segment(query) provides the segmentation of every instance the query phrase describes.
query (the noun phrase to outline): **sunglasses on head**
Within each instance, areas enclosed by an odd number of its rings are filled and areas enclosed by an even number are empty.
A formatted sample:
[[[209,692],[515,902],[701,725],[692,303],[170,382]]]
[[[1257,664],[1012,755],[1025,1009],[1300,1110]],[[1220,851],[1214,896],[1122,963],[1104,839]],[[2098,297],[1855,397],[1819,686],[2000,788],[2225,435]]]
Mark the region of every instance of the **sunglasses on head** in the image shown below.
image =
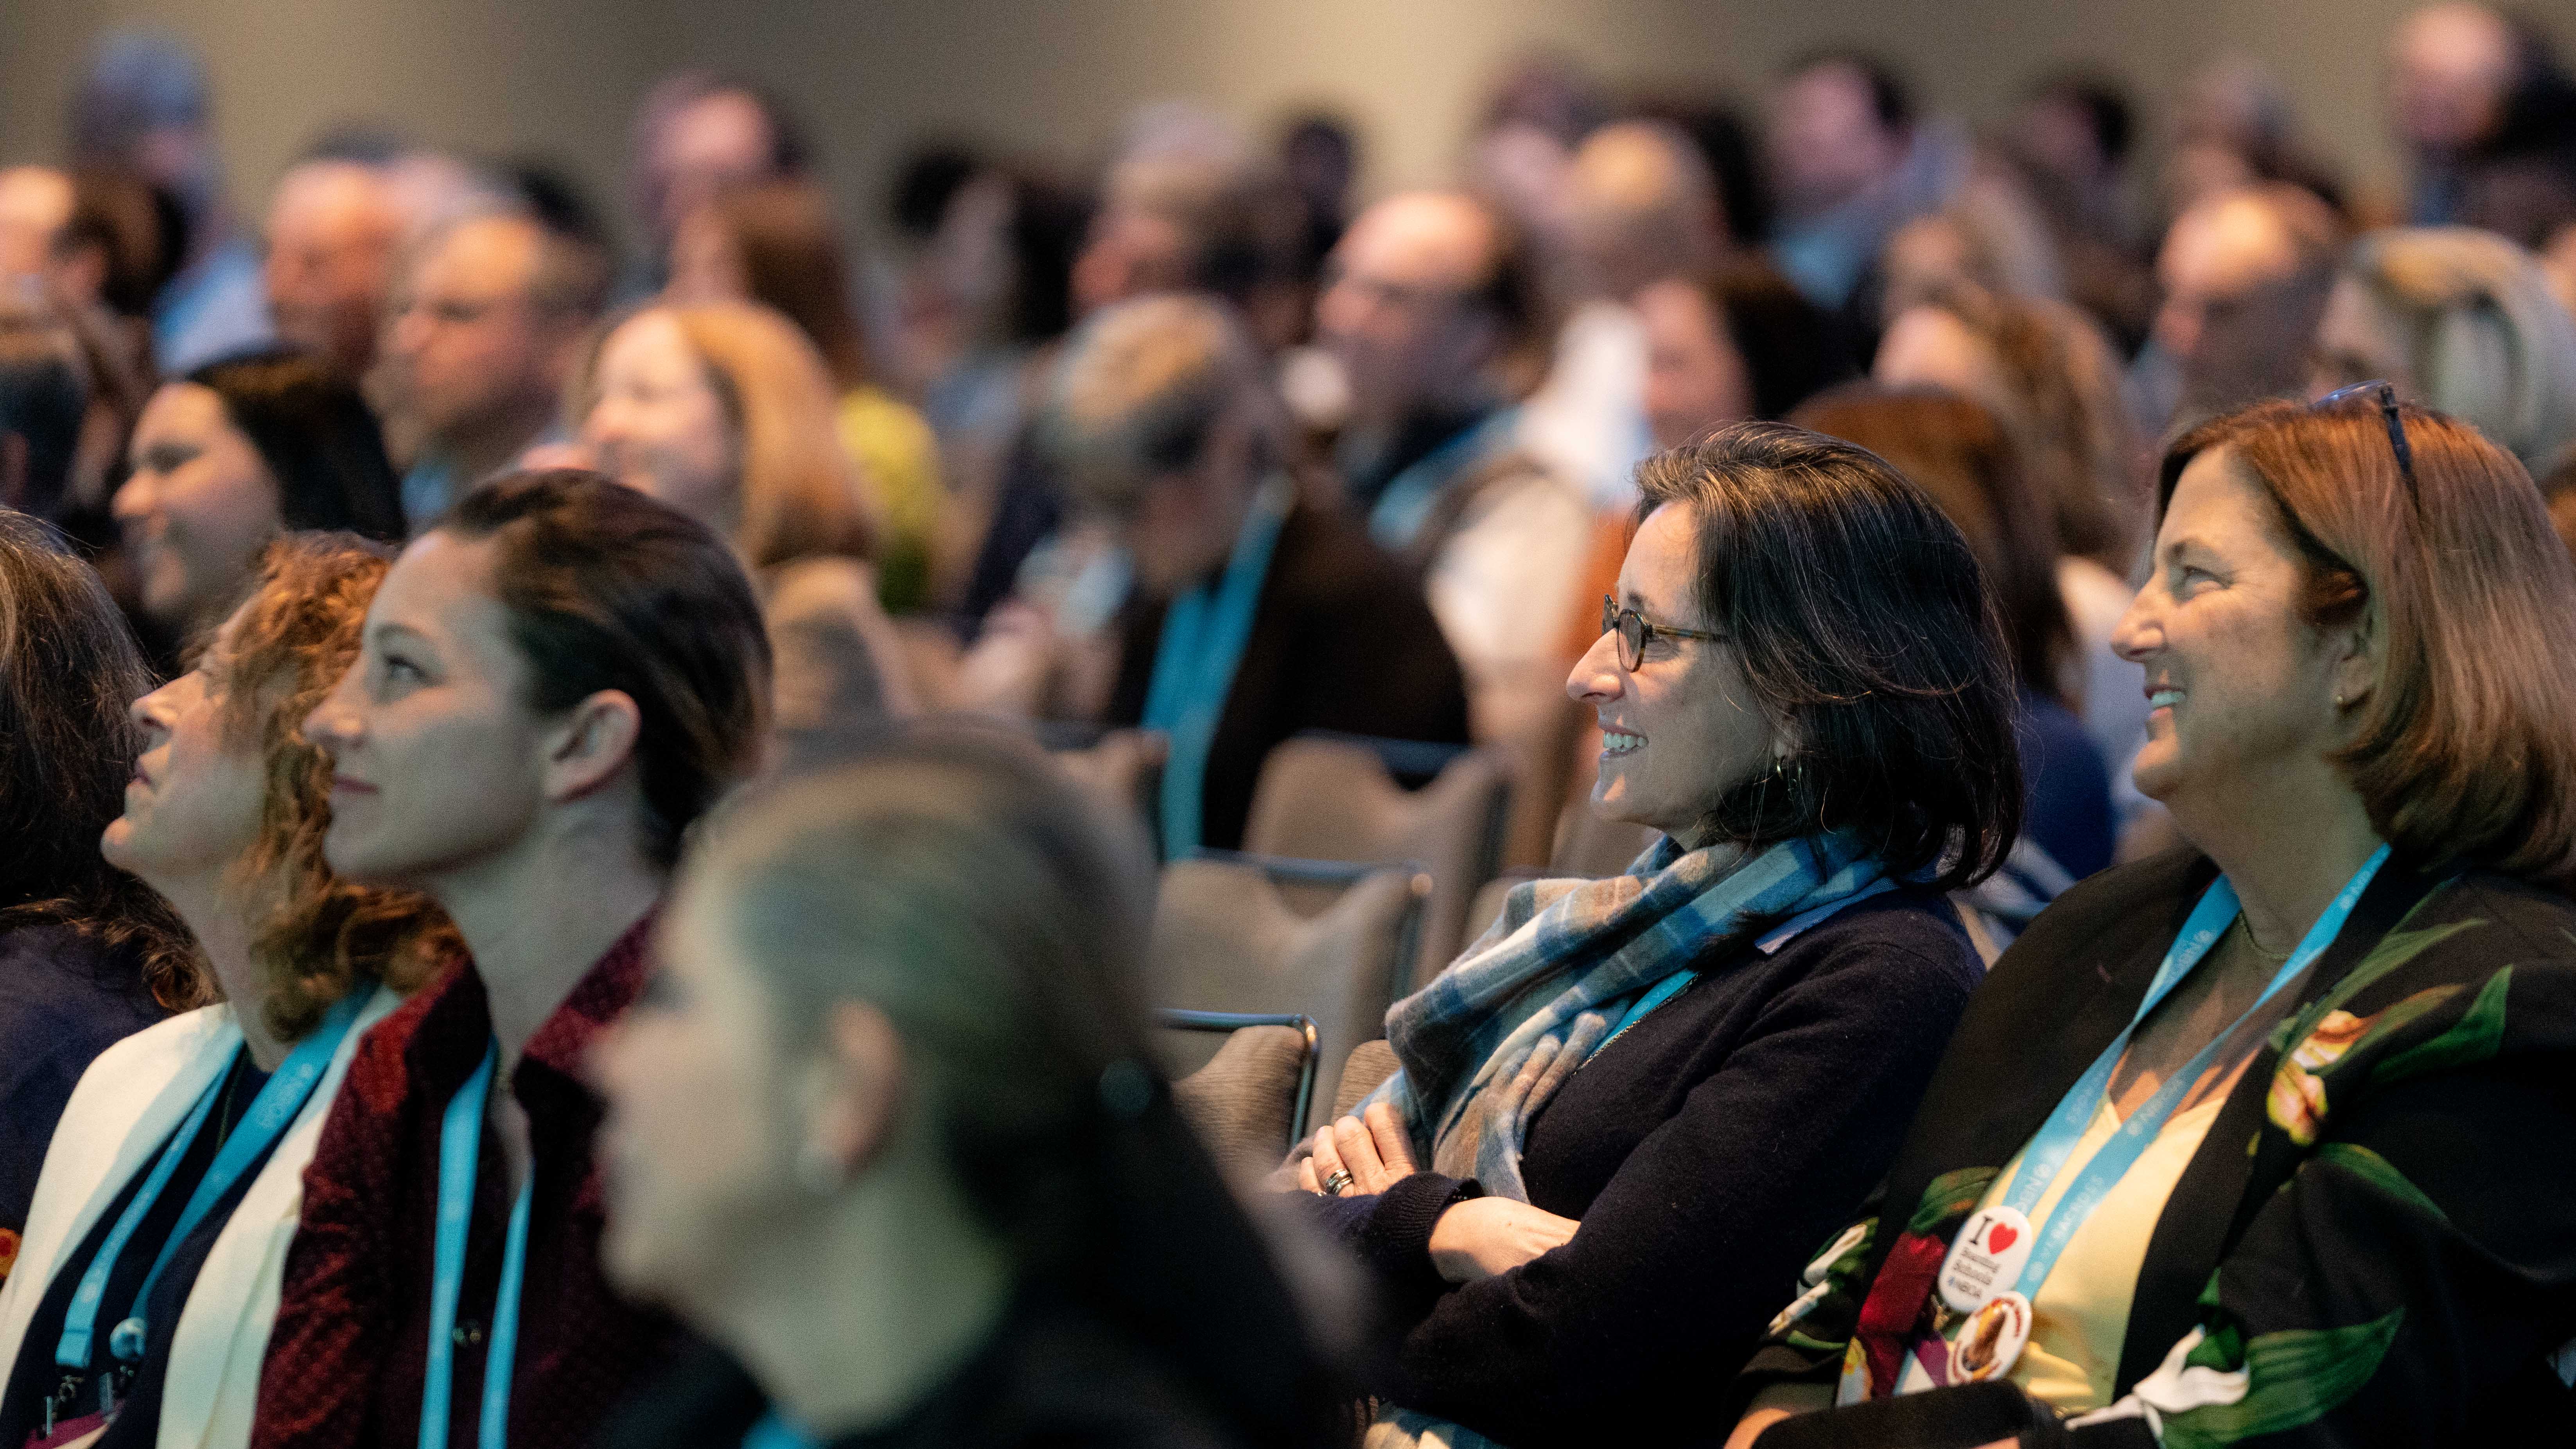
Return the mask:
[[[2410,501],[2420,507],[2420,490],[2412,460],[2412,451],[2400,414],[2398,397],[2392,383],[2385,380],[2369,380],[2338,389],[2312,402],[2311,410],[2326,410],[2348,399],[2369,398],[2378,404]]]

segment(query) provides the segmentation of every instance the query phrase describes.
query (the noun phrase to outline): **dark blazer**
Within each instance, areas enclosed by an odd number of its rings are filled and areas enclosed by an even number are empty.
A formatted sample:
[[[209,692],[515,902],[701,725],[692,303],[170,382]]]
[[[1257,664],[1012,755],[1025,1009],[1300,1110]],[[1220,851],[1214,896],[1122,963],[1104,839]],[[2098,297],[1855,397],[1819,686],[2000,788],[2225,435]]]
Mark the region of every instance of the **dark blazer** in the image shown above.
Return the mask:
[[[1583,1224],[1573,1241],[1510,1271],[1458,1287],[1439,1280],[1427,1251],[1433,1222],[1476,1184],[1419,1171],[1378,1195],[1307,1200],[1372,1268],[1387,1310],[1369,1388],[1396,1405],[1454,1421],[1515,1448],[1680,1441],[1707,1427],[1711,1390],[1747,1358],[1820,1239],[1846,1221],[1889,1162],[1982,969],[1954,911],[1939,893],[1902,888],[1856,904],[1766,950],[1752,934],[1713,941],[1693,963],[1699,979],[1597,1050],[1550,1098],[1527,1128],[1522,1167],[1532,1204]]]
[[[112,1044],[167,1016],[142,987],[140,965],[130,952],[107,949],[94,935],[58,921],[0,931],[0,1281],[7,1278],[50,1140],[72,1091],[94,1058]]]
[[[1305,730],[1317,730],[1447,743],[1468,741],[1468,708],[1463,676],[1415,579],[1340,513],[1299,501],[1286,519],[1256,609],[1254,625],[1221,716],[1204,779],[1202,845],[1222,849],[1240,848],[1261,764],[1272,747]],[[1105,722],[1130,727],[1141,722],[1166,609],[1163,603],[1132,599],[1121,617],[1122,659]]]
[[[2157,1222],[2136,1287],[2113,1394],[2170,1407],[2180,1371],[2237,1399],[2163,1414],[2165,1441],[2358,1447],[2561,1441],[2576,1421],[2576,1402],[2545,1358],[2576,1334],[2576,902],[2492,872],[2427,872],[2397,857],[2382,869],[2227,1099]],[[1961,1221],[2085,1069],[2129,1021],[2163,956],[2216,871],[2208,859],[2186,850],[2102,874],[2059,897],[1998,962],[1953,1041],[1886,1183],[1840,1253],[1810,1267],[1814,1301],[1778,1327],[1724,1404],[1726,1424],[1760,1386],[1782,1380],[1834,1384],[1851,1356],[1882,1387],[1907,1343],[1928,1324],[1935,1273]],[[2142,1416],[2064,1432],[2044,1418],[2027,1442],[2068,1437],[2086,1446],[2158,1443]]]

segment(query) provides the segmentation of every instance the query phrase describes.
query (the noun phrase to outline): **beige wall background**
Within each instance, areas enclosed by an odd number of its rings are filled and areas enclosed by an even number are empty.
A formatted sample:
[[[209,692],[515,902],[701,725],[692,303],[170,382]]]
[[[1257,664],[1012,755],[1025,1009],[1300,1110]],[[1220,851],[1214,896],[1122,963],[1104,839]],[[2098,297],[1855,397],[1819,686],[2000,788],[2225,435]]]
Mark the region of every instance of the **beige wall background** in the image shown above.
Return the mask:
[[[233,197],[254,216],[276,174],[319,128],[355,118],[388,120],[429,142],[490,153],[555,157],[622,221],[624,132],[632,102],[661,71],[692,61],[741,69],[768,79],[808,115],[847,220],[875,226],[886,175],[906,144],[931,134],[1076,159],[1099,153],[1131,107],[1154,99],[1190,98],[1260,127],[1294,105],[1329,105],[1361,124],[1370,190],[1441,180],[1490,77],[1532,47],[1562,49],[1617,82],[1671,89],[1706,87],[1749,98],[1786,57],[1820,43],[1854,41],[1881,49],[1908,72],[1931,107],[1990,123],[2038,69],[2074,60],[2106,64],[2129,77],[2150,106],[2211,55],[2235,50],[2269,63],[2296,99],[2312,144],[2368,188],[2396,184],[2379,103],[2383,44],[2406,0],[1837,0],[887,0],[0,0],[0,161],[56,158],[66,97],[92,40],[116,25],[157,25],[194,41],[210,68]],[[2576,0],[2554,0],[2565,37],[2576,41]]]

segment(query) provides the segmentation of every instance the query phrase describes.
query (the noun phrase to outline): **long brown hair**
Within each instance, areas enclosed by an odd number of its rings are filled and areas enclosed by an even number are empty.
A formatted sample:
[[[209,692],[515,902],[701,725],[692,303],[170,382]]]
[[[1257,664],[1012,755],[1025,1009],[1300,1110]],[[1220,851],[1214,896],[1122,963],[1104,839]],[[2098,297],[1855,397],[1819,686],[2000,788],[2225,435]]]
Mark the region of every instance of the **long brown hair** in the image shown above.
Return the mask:
[[[100,835],[122,812],[123,793],[143,743],[129,706],[153,686],[138,644],[96,573],[31,517],[0,507],[0,930],[56,924],[89,936],[139,967],[139,985],[164,1007],[179,1011],[209,1000],[210,981],[185,927],[162,898],[139,880],[109,866],[100,854]]]
[[[1981,562],[2001,613],[2021,685],[2069,706],[2076,639],[2055,574],[2059,548],[2054,516],[2026,483],[2010,433],[1990,409],[1961,395],[1929,389],[1893,390],[1862,382],[1823,394],[1793,415],[1792,422],[1863,447],[1885,459],[1926,491],[1960,529]]]
[[[743,187],[722,193],[707,210],[732,245],[751,299],[775,310],[796,324],[816,347],[839,388],[846,391],[870,384],[875,379],[864,330],[851,308],[845,253],[824,192],[810,181],[787,179]]]
[[[2279,400],[2215,420],[2184,435],[2167,452],[2160,472],[2159,517],[2190,459],[2221,445],[2266,490],[2307,573],[2305,612],[2320,627],[2367,617],[2379,639],[2379,683],[2358,706],[2354,737],[2333,755],[2383,840],[2427,862],[2466,861],[2565,890],[2576,881],[2576,653],[2568,634],[2576,613],[2576,571],[2527,472],[2513,456],[2458,419],[2409,405],[2399,411],[2416,483],[2404,481],[2384,415],[2374,400],[2357,396],[2323,411]]]
[[[310,1031],[328,1008],[367,980],[381,980],[401,991],[413,990],[463,947],[449,920],[429,898],[416,892],[357,885],[335,876],[322,856],[329,824],[330,756],[305,737],[302,725],[357,657],[367,607],[390,566],[390,549],[346,532],[283,535],[267,548],[226,650],[218,657],[226,702],[222,728],[231,742],[258,750],[268,779],[257,838],[233,868],[243,880],[268,882],[273,903],[252,936],[253,950],[269,977],[268,1025],[290,1041]]]
[[[575,420],[585,417],[598,400],[598,364],[606,339],[627,322],[652,311],[670,316],[705,369],[732,429],[739,466],[740,518],[732,543],[753,569],[766,569],[809,557],[872,558],[876,536],[875,506],[867,480],[842,449],[831,382],[813,345],[786,318],[766,307],[742,302],[646,307],[614,319],[597,333],[572,388]]]

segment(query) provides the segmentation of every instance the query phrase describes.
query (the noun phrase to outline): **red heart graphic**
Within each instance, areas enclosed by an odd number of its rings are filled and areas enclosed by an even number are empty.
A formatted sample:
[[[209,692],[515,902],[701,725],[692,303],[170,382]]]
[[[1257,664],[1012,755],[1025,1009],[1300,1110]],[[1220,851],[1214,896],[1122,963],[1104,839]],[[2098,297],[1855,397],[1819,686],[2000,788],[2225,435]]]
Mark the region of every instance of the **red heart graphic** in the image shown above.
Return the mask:
[[[2017,1231],[2008,1224],[1997,1222],[1991,1226],[1987,1241],[1987,1247],[1990,1252],[2000,1254],[2019,1238]]]

